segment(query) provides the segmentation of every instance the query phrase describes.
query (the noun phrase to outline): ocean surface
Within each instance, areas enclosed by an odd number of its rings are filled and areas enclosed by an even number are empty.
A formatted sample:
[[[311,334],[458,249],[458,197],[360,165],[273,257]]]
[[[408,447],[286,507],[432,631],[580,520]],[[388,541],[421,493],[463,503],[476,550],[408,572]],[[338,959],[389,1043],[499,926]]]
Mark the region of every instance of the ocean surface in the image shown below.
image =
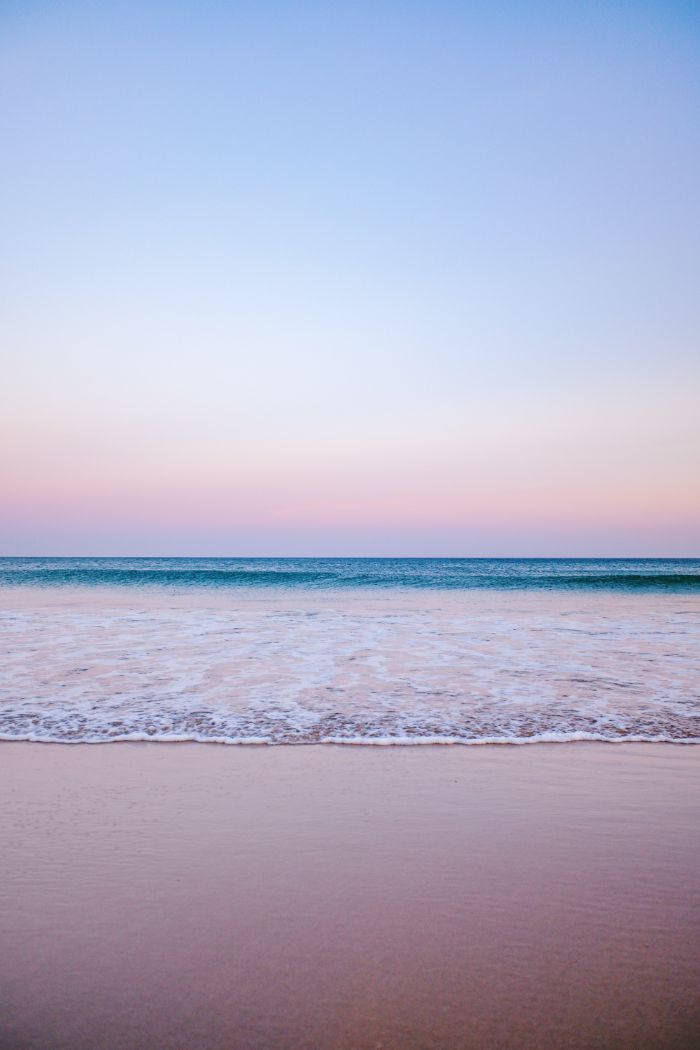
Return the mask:
[[[539,589],[693,591],[700,594],[700,559],[583,559],[323,558],[0,558],[0,585],[35,585],[217,587],[393,588],[404,587],[427,589]]]
[[[529,559],[178,559],[0,558],[0,739],[72,742],[108,742],[139,739],[283,744],[328,742],[372,744],[530,742],[575,740],[700,742],[700,559],[587,560]]]

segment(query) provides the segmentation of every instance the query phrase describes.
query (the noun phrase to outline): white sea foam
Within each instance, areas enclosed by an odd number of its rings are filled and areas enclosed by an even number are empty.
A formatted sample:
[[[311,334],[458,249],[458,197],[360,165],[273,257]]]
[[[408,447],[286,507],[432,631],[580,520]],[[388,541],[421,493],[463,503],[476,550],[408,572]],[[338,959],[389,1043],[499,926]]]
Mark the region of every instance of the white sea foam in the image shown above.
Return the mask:
[[[379,737],[328,737],[317,740],[315,744],[335,746],[391,747],[440,746],[526,746],[546,743],[554,744],[596,742],[616,745],[647,743],[677,745],[683,746],[700,744],[700,737],[679,738],[661,735],[631,735],[611,737],[600,734],[574,733],[543,733],[530,737],[486,737],[474,739],[441,736]],[[0,741],[68,745],[101,745],[119,743],[197,743],[239,747],[301,746],[309,742],[302,740],[292,743],[271,738],[251,737],[213,737],[196,734],[185,735],[169,734],[149,735],[142,733],[133,733],[110,737],[93,736],[82,738],[71,738],[31,735],[24,737],[0,733]]]
[[[254,594],[233,590],[215,593],[83,588],[54,590],[0,589],[0,739],[94,743],[134,740],[259,744],[327,743],[348,745],[517,744],[582,740],[696,742],[700,741],[700,600],[696,595],[463,592],[408,593],[401,591]]]

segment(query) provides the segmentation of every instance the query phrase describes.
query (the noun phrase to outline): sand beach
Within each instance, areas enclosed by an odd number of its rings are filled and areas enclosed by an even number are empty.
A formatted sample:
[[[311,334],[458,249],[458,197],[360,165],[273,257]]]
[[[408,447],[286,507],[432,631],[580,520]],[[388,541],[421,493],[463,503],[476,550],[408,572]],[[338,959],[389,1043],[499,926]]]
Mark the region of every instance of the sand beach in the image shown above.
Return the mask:
[[[2,775],[0,917],[0,1046],[5,1050],[252,1050],[272,1047],[344,1050],[371,1048],[650,1048],[696,1048],[700,1032],[700,753],[695,746],[608,744],[448,747],[243,747],[191,744],[66,745],[7,743],[0,745]]]

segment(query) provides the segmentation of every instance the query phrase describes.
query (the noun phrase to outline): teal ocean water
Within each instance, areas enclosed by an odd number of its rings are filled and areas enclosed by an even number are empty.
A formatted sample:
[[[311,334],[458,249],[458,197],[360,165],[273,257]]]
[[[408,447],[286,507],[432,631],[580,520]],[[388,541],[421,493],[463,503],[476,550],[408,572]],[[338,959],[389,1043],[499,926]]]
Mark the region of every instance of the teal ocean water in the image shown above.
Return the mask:
[[[625,590],[700,591],[700,559],[581,559],[331,558],[0,558],[0,585],[32,585],[216,587],[392,588],[397,587],[440,589],[598,589]]]
[[[0,739],[100,743],[133,740],[284,744],[516,744],[570,740],[700,742],[700,560],[224,559],[55,559],[0,560]]]

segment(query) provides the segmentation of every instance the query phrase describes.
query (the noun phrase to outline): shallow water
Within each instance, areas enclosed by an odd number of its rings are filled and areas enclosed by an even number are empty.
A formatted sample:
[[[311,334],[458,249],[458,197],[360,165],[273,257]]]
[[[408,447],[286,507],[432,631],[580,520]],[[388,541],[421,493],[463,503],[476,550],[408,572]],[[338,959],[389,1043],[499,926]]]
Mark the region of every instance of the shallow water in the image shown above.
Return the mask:
[[[73,586],[0,588],[0,739],[91,742],[137,739],[278,743],[476,743],[582,739],[700,741],[700,595],[679,591],[439,588],[112,586]]]

